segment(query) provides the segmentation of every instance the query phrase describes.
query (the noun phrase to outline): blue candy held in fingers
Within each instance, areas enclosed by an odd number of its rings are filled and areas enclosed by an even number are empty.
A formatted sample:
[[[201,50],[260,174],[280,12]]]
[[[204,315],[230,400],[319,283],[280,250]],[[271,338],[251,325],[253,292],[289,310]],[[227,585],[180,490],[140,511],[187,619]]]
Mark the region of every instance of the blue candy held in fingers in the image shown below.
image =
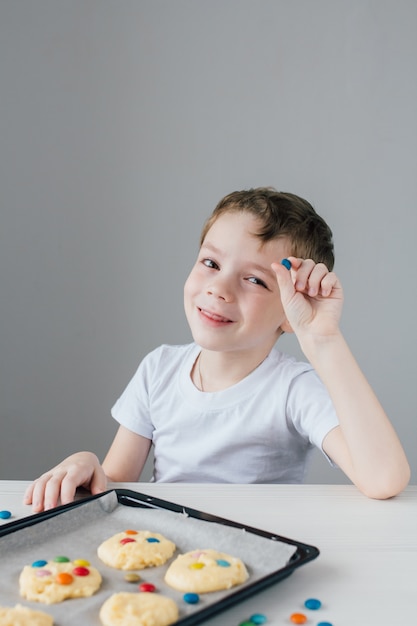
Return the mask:
[[[291,268],[291,262],[286,258],[281,261],[281,264],[287,268],[289,271]]]

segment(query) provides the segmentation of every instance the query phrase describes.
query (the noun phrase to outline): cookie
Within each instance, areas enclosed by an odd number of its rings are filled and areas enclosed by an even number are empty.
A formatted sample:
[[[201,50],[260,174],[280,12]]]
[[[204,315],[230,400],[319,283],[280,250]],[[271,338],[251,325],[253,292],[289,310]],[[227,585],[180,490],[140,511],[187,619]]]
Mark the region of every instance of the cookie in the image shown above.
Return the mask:
[[[104,626],[125,626],[129,625],[142,626],[168,626],[175,623],[178,619],[179,614],[177,605],[173,600],[162,595],[148,592],[137,593],[121,592],[113,595],[102,605],[99,615],[101,621]]]
[[[169,567],[165,576],[165,582],[170,586],[180,591],[202,593],[228,589],[245,581],[249,575],[244,564],[239,558],[211,549],[195,550],[178,556]]]
[[[136,530],[126,530],[115,535],[104,541],[98,548],[97,553],[99,557],[106,565],[123,570],[137,570],[162,565],[172,556],[176,548],[175,544],[160,534],[145,530],[140,531]]]
[[[27,608],[21,605],[17,605],[14,607],[4,607],[0,606],[0,626],[53,626],[53,617],[43,612]]]
[[[49,604],[58,603],[70,598],[90,597],[100,588],[102,578],[98,570],[90,565],[88,561],[80,560],[71,561],[65,557],[57,557],[52,561],[40,560],[24,567],[19,577],[20,595],[28,600]]]

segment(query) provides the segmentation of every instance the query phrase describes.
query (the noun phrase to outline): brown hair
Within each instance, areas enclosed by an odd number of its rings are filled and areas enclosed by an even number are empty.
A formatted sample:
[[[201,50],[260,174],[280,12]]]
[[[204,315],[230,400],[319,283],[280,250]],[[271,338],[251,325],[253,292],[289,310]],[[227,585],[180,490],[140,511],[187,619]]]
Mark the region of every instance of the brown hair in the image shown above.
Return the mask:
[[[316,212],[309,202],[298,196],[290,193],[280,192],[271,187],[262,187],[252,189],[233,192],[222,198],[204,225],[199,243],[202,245],[208,231],[216,220],[222,215],[229,212],[246,212],[251,214],[261,222],[260,230],[254,234],[259,237],[263,243],[271,240],[285,237],[291,243],[292,253],[296,257],[313,259],[316,263],[322,262],[332,271],[334,264],[334,250],[332,238],[332,232],[326,222]]]

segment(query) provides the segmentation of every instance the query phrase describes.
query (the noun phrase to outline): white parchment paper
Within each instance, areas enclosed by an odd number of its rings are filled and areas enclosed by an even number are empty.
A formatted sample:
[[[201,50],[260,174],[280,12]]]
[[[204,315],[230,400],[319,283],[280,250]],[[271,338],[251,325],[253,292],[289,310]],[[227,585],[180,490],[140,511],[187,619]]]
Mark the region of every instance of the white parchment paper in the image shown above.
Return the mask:
[[[108,567],[97,557],[97,546],[112,535],[127,529],[148,530],[161,533],[176,544],[177,548],[172,558],[164,565],[139,571],[141,582],[151,582],[157,587],[156,591],[177,601],[181,618],[194,613],[196,617],[201,610],[230,594],[284,567],[296,550],[296,546],[259,536],[244,530],[192,518],[183,513],[177,513],[166,510],[135,508],[119,504],[116,492],[111,492],[98,499],[90,501],[50,519],[0,538],[0,550],[2,569],[0,588],[0,605],[13,606],[18,603],[38,610],[42,610],[53,616],[56,626],[67,626],[79,623],[88,626],[100,626],[99,609],[109,596],[120,591],[138,592],[138,584],[127,583],[124,578],[125,572]],[[40,559],[52,560],[57,556],[66,556],[71,560],[84,558],[100,571],[103,581],[99,591],[90,598],[71,599],[58,604],[48,605],[27,601],[20,597],[18,581],[20,573],[24,566]],[[209,548],[225,552],[242,559],[249,571],[249,580],[244,584],[226,591],[200,595],[200,603],[190,606],[184,602],[182,593],[172,589],[163,581],[167,566],[181,553]]]

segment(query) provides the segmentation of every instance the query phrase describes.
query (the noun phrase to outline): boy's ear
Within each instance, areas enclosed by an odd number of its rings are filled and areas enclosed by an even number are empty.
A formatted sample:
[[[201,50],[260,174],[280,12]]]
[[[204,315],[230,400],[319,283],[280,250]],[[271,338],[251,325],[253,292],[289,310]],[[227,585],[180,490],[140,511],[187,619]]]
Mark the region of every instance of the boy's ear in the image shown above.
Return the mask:
[[[285,321],[281,324],[280,328],[282,332],[288,333],[292,333],[294,332],[290,324],[286,318]]]

